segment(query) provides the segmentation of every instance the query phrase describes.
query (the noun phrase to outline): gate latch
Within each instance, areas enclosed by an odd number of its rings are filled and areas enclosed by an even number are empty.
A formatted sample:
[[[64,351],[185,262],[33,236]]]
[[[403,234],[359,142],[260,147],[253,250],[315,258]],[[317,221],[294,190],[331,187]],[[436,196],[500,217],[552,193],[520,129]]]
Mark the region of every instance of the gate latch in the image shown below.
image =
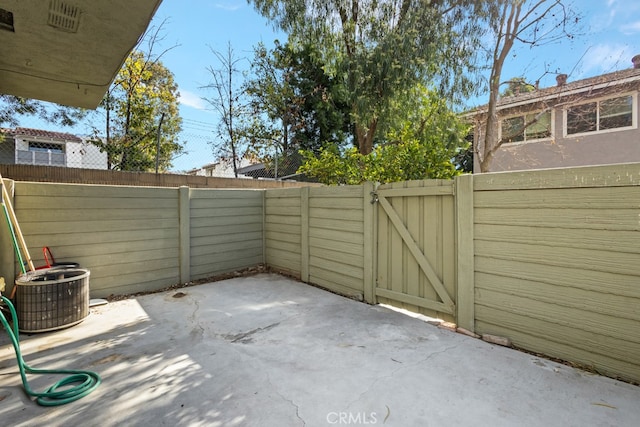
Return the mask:
[[[372,198],[371,202],[369,203],[373,204],[377,203],[379,200],[377,192],[374,191],[370,193],[370,195]]]

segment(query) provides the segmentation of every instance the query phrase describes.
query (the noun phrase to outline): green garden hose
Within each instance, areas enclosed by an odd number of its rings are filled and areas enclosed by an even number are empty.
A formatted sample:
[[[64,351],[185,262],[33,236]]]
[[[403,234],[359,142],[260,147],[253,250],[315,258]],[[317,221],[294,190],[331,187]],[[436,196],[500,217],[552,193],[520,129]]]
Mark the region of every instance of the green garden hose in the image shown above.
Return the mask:
[[[9,307],[13,321],[13,329],[10,327],[9,323],[0,310],[0,320],[7,331],[10,337],[15,350],[17,361],[25,391],[29,395],[37,398],[36,401],[39,405],[46,406],[56,406],[66,404],[79,399],[87,395],[97,388],[101,382],[101,378],[97,373],[90,371],[36,369],[27,365],[22,357],[19,345],[19,341],[18,320],[15,308],[9,299],[0,295],[1,300]],[[67,374],[68,376],[57,382],[43,392],[34,392],[29,386],[26,376],[27,373],[40,374]]]

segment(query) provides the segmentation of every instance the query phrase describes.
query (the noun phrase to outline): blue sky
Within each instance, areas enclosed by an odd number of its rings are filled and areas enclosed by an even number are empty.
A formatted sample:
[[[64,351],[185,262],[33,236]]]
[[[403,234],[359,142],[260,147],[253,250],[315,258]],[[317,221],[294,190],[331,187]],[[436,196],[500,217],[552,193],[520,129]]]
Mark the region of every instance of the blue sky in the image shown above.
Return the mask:
[[[208,66],[218,67],[209,47],[222,51],[230,41],[237,55],[250,58],[253,46],[260,42],[271,45],[276,38],[285,39],[284,34],[276,34],[269,23],[254,11],[252,6],[243,0],[164,0],[156,14],[154,24],[167,19],[165,44],[181,44],[162,59],[175,75],[181,92],[181,113],[184,119],[183,134],[188,153],[174,161],[174,170],[186,170],[214,161],[212,147],[206,142],[214,138],[213,131],[217,118],[201,98],[211,95],[200,87],[209,83]],[[566,40],[537,48],[521,47],[514,50],[503,72],[503,80],[522,75],[529,81],[534,82],[540,78],[540,88],[555,85],[555,72],[568,73],[570,81],[631,67],[631,57],[640,53],[640,2],[636,0],[575,0],[578,11],[583,16],[581,34],[573,40]],[[483,104],[487,97],[481,97],[475,102]]]
[[[208,109],[202,98],[212,95],[200,87],[210,82],[207,66],[219,67],[210,49],[225,51],[229,41],[237,56],[247,58],[246,68],[253,48],[260,41],[271,47],[275,38],[286,39],[285,35],[276,33],[268,22],[254,11],[253,7],[243,0],[163,0],[151,24],[156,25],[167,19],[164,28],[164,39],[156,51],[178,44],[161,58],[163,63],[172,71],[179,86],[183,129],[181,140],[185,142],[187,153],[174,161],[173,171],[184,171],[215,161],[212,148],[208,142],[215,139],[214,130],[219,117]],[[530,83],[540,79],[540,88],[555,85],[555,73],[568,73],[570,81],[631,67],[631,57],[640,53],[640,0],[573,0],[581,16],[581,33],[573,40],[564,39],[560,42],[535,48],[521,47],[514,49],[503,71],[503,81],[515,76],[524,76]],[[480,104],[486,102],[486,95],[470,102]],[[79,134],[89,133],[80,129],[73,129]]]

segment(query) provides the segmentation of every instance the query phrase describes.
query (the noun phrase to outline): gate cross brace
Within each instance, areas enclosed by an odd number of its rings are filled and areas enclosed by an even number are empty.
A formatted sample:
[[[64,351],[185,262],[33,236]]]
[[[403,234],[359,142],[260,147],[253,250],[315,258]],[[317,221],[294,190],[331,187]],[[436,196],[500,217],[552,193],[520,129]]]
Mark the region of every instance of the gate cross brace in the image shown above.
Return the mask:
[[[449,308],[452,314],[455,310],[455,304],[449,295],[441,280],[439,278],[405,226],[404,223],[384,196],[378,198],[379,203],[395,227],[402,239],[428,279],[445,306]]]

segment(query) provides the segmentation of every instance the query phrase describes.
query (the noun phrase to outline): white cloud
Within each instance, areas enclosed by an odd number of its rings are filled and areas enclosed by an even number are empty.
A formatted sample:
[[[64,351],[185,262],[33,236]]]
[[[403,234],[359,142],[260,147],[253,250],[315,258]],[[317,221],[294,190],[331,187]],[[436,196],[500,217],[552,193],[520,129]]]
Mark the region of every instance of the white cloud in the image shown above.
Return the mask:
[[[583,60],[583,72],[589,74],[597,74],[610,72],[621,69],[629,68],[630,59],[633,55],[628,45],[616,44],[599,44],[590,48]],[[596,73],[591,73],[592,69]]]
[[[631,35],[636,33],[640,33],[640,21],[636,21],[631,23],[622,25],[620,28],[621,32],[625,34],[626,35]]]
[[[206,102],[199,96],[191,92],[182,90],[180,92],[179,102],[183,105],[191,107],[197,109],[202,110],[206,109]]]
[[[216,3],[215,6],[216,8],[221,9],[228,11],[233,11],[237,10],[242,7],[242,4],[234,2],[226,2],[224,3]]]

